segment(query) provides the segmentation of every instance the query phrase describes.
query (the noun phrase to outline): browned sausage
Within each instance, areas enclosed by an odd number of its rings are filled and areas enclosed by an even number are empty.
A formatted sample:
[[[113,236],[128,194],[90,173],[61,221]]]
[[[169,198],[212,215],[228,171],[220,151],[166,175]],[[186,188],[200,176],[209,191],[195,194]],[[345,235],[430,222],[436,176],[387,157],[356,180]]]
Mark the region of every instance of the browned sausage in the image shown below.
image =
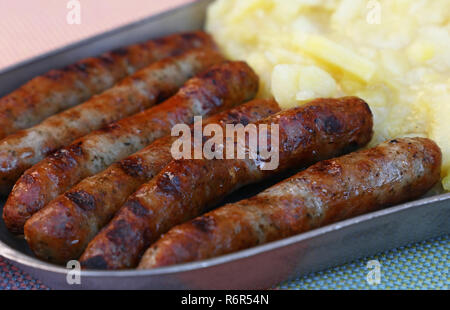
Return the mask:
[[[366,103],[354,96],[338,99],[319,99],[300,107],[278,113],[256,123],[257,127],[263,124],[272,126],[279,124],[279,166],[273,170],[260,170],[261,161],[257,159],[201,160],[181,160],[173,161],[148,183],[139,188],[127,201],[112,220],[89,244],[81,259],[81,263],[85,268],[104,269],[122,269],[136,266],[143,251],[162,234],[174,226],[199,215],[222,198],[242,186],[260,181],[284,170],[298,168],[342,153],[364,145],[369,142],[372,136],[372,115]],[[269,141],[274,137],[268,134],[267,137]]]
[[[0,193],[6,195],[23,172],[57,149],[90,132],[101,128],[112,122],[114,122],[148,108],[171,96],[190,78],[214,64],[224,61],[221,55],[214,50],[201,48],[188,51],[178,56],[166,58],[147,67],[124,79],[112,88],[84,103],[50,117],[41,123],[31,128],[20,131],[0,141]]]
[[[30,247],[37,256],[46,260],[59,263],[63,263],[79,257],[87,244],[110,219],[124,203],[129,196],[137,190],[139,186],[149,181],[165,166],[173,159],[170,151],[172,144],[177,138],[169,136],[160,139],[138,152],[112,165],[97,175],[85,179],[68,191],[59,196],[27,221],[25,227],[25,237]],[[273,100],[255,100],[233,109],[226,111],[211,117],[203,122],[203,126],[210,124],[247,124],[266,117],[280,110],[278,104]]]
[[[201,47],[215,47],[212,38],[204,32],[193,32],[173,35],[133,45],[110,52],[97,57],[84,59],[77,63],[58,70],[53,70],[41,76],[36,77],[8,95],[0,99],[0,139],[21,129],[28,128],[40,122],[49,116],[88,100],[92,95],[97,94],[109,88],[126,76],[156,61],[170,56],[174,56],[181,51]]]
[[[170,133],[171,127],[176,124],[192,122],[195,115],[202,115],[226,109],[251,99],[255,96],[258,86],[258,78],[251,68],[244,62],[225,62],[212,68],[187,82],[177,94],[165,102],[145,111],[112,124],[101,130],[93,132],[75,141],[70,145],[54,153],[25,172],[14,187],[4,207],[3,218],[7,226],[12,232],[21,233],[26,220],[52,200],[83,179],[101,171],[114,162],[124,158],[148,145],[155,140]]]
[[[205,259],[237,251],[294,235],[338,221],[417,198],[423,195],[440,180],[441,153],[439,148],[433,141],[422,138],[410,138],[389,141],[371,149],[354,153],[338,158],[321,162],[249,199],[233,204],[226,205],[186,223],[173,228],[146,251],[139,265],[141,269],[152,268]]]

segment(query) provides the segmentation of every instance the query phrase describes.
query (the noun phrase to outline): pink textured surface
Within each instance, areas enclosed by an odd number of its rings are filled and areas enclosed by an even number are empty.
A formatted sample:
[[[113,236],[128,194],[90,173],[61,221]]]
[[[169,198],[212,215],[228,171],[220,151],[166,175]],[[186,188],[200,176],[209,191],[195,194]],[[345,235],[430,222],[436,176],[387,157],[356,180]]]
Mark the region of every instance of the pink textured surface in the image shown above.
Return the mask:
[[[69,0],[0,0],[0,69],[52,50],[123,25],[195,0],[83,0],[79,0],[81,11],[81,24],[67,24],[67,16],[70,11],[67,7]]]

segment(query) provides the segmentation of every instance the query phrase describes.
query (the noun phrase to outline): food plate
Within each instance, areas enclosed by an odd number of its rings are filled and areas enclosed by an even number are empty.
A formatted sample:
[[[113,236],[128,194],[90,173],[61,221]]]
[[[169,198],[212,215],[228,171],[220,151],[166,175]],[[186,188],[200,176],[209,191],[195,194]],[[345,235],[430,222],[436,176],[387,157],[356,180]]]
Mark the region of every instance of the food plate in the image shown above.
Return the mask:
[[[433,237],[448,234],[450,230],[450,193],[419,200],[347,220],[289,238],[235,253],[208,260],[169,267],[147,270],[113,271],[81,271],[81,284],[69,285],[66,279],[68,270],[62,267],[44,262],[35,258],[22,238],[15,237],[7,231],[2,221],[0,221],[0,254],[50,287],[57,289],[241,289],[268,288],[282,281],[392,248]],[[0,73],[0,96],[6,94],[32,77],[52,69],[72,63],[77,60],[125,45],[174,32],[198,29],[202,27],[206,8],[211,0],[201,0],[194,3],[117,29],[8,68]],[[246,188],[229,198],[234,201],[261,189],[262,184],[256,187]]]

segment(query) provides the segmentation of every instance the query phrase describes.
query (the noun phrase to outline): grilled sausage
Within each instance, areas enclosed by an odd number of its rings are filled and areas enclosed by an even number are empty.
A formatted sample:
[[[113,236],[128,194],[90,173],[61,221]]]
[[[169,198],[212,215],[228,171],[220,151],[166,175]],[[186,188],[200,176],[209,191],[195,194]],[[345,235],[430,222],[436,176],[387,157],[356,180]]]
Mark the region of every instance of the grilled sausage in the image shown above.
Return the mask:
[[[0,99],[0,139],[5,137],[19,130],[28,128],[40,122],[49,116],[76,105],[85,101],[93,95],[104,91],[126,76],[158,60],[171,56],[177,55],[180,51],[202,47],[215,47],[212,38],[204,32],[193,32],[173,35],[133,45],[110,52],[97,57],[84,59],[74,64],[58,70],[53,70],[41,76],[34,78],[13,92]]]
[[[210,49],[194,49],[176,57],[172,57],[156,62],[125,79],[112,88],[84,103],[50,117],[40,124],[28,129],[20,131],[0,141],[0,193],[6,195],[23,172],[57,149],[90,132],[101,128],[112,122],[114,122],[148,108],[172,95],[190,78],[214,64],[220,63],[223,59],[218,52]]]
[[[110,219],[124,203],[129,196],[138,189],[138,187],[151,179],[172,160],[171,147],[177,137],[167,136],[160,139],[138,152],[112,165],[107,169],[96,175],[85,179],[68,191],[59,196],[27,221],[25,227],[25,237],[33,252],[39,257],[52,262],[63,263],[79,257],[87,244]],[[203,122],[203,126],[210,124],[246,124],[259,120],[279,111],[279,105],[274,100],[255,100],[236,108],[223,112],[209,118]],[[62,227],[60,223],[66,223]]]
[[[136,266],[143,251],[162,234],[174,226],[197,216],[237,188],[263,180],[287,169],[294,169],[323,159],[332,157],[364,145],[369,142],[372,136],[372,115],[366,102],[354,97],[337,99],[319,99],[301,107],[281,112],[256,123],[257,128],[261,125],[279,125],[279,166],[273,170],[261,170],[261,158],[249,159],[209,160],[205,159],[191,160],[185,159],[173,161],[148,183],[143,185],[131,196],[111,221],[89,244],[80,261],[83,267],[98,269],[122,269]],[[265,137],[270,141],[274,137],[269,134]]]
[[[389,141],[371,149],[354,153],[338,158],[321,162],[249,199],[233,204],[226,205],[186,223],[173,228],[146,251],[139,265],[140,269],[152,268],[205,259],[237,251],[284,238],[345,219],[417,198],[423,195],[440,180],[441,153],[439,148],[433,141],[422,138],[409,138]]]
[[[197,77],[188,81],[177,94],[165,102],[159,105],[128,118],[123,119],[100,130],[91,133],[75,141],[70,145],[54,153],[25,172],[15,185],[4,207],[3,218],[7,226],[12,232],[21,233],[25,222],[29,217],[59,195],[83,179],[101,171],[114,162],[124,158],[148,145],[155,140],[170,133],[171,127],[176,124],[192,122],[195,115],[202,115],[226,109],[251,99],[255,96],[258,86],[258,77],[248,65],[242,62],[226,62],[211,68]]]

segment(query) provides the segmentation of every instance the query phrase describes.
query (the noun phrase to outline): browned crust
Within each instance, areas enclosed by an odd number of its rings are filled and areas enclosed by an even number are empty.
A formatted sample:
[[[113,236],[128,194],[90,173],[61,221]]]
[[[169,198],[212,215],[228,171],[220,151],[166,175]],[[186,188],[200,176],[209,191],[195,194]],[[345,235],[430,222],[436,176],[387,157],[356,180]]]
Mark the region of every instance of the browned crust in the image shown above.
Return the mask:
[[[13,185],[24,171],[58,149],[68,144],[74,140],[106,125],[149,108],[173,95],[185,82],[196,74],[215,64],[222,62],[224,58],[214,50],[202,48],[188,51],[175,57],[170,57],[154,63],[119,82],[117,85],[101,94],[92,98],[84,103],[50,117],[38,125],[18,132],[0,141],[0,192],[9,193]]]
[[[53,199],[83,179],[101,171],[114,162],[124,158],[148,145],[155,140],[170,133],[171,128],[176,124],[191,122],[195,115],[203,115],[207,113],[214,113],[252,99],[256,94],[258,86],[258,78],[252,69],[244,62],[225,62],[213,67],[187,82],[176,95],[159,105],[135,115],[121,120],[89,134],[75,141],[70,145],[52,154],[25,172],[15,185],[4,207],[3,218],[8,228],[13,232],[21,233],[26,220]]]
[[[239,187],[260,181],[287,169],[294,169],[323,159],[332,157],[362,146],[369,142],[372,136],[372,115],[366,103],[360,99],[353,97],[336,99],[318,99],[304,106],[279,113],[258,122],[255,124],[278,124],[280,129],[280,164],[277,169],[269,171],[260,171],[257,160],[183,160],[173,161],[148,183],[140,187],[138,191],[131,196],[109,224],[91,241],[81,258],[82,267],[98,269],[120,269],[135,267],[143,251],[163,233],[178,224],[197,216]],[[129,239],[134,241],[122,243],[122,239]]]
[[[170,150],[172,144],[176,137],[168,136],[156,141],[144,149],[112,165],[102,172],[94,176],[85,179],[69,190],[52,201],[42,210],[38,212],[27,221],[25,228],[25,233],[27,241],[33,251],[38,257],[55,262],[62,263],[79,257],[87,244],[112,217],[128,198],[138,187],[151,179],[173,159]],[[238,107],[215,115],[210,117],[203,122],[204,127],[208,124],[247,124],[266,117],[280,110],[277,103],[272,100],[255,100]],[[70,226],[60,225],[64,219],[70,219]],[[86,221],[93,225],[85,225]]]
[[[171,56],[175,56],[182,51],[203,46],[216,47],[210,35],[203,32],[192,32],[173,35],[125,47],[96,57],[84,59],[74,64],[58,70],[53,70],[31,80],[13,92],[0,99],[0,139],[5,137],[19,130],[31,127],[51,115],[83,102],[92,96],[109,88],[116,82],[155,61]]]
[[[252,198],[233,204],[226,205],[186,223],[173,228],[147,250],[138,267],[142,269],[159,267],[205,259],[237,251],[287,237],[338,221],[417,198],[423,195],[439,181],[442,156],[439,148],[432,140],[420,138],[408,138],[389,141],[375,148],[354,153],[338,158],[323,161],[274,186]]]

